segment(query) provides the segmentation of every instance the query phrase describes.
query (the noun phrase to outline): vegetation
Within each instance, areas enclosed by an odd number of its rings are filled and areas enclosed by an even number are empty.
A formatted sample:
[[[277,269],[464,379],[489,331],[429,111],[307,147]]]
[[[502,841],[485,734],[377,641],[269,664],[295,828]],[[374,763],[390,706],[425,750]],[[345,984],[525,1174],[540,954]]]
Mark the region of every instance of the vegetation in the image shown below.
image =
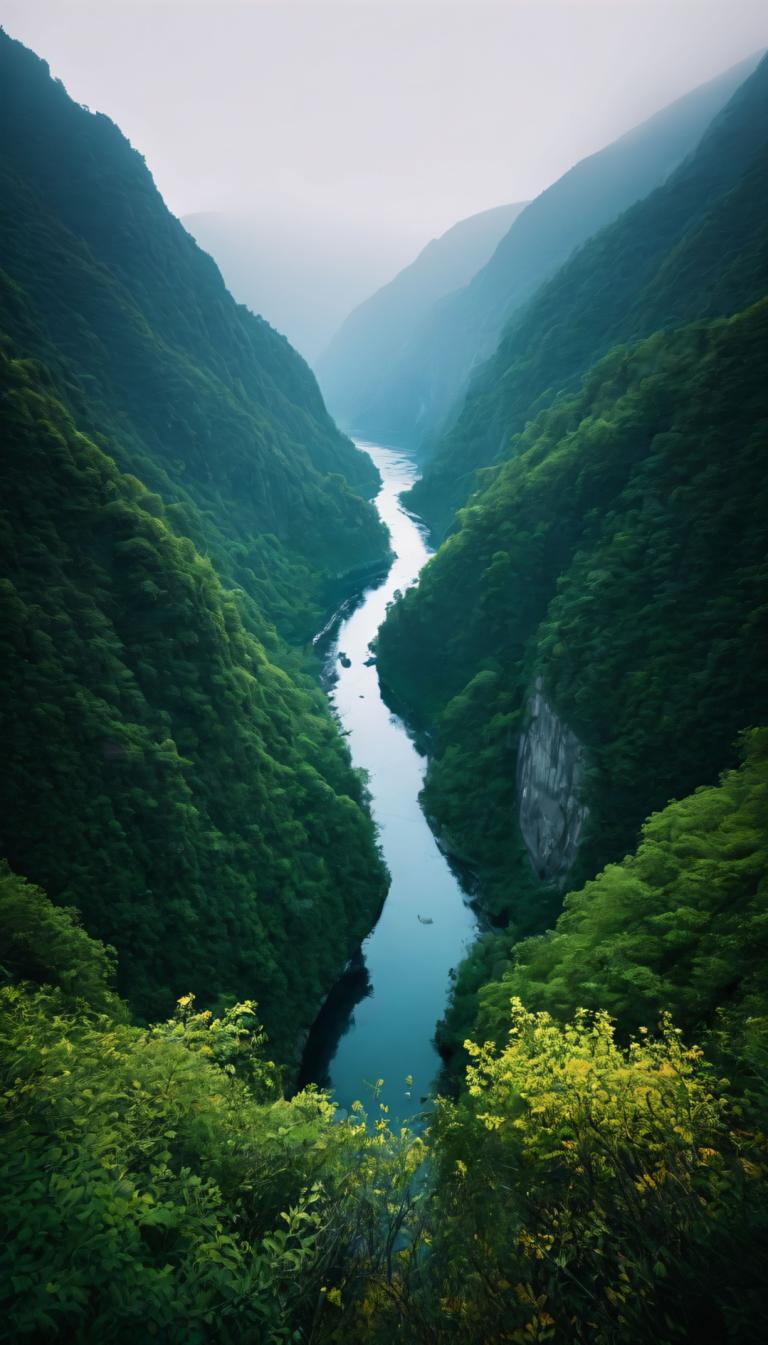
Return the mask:
[[[74,104],[36,56],[0,32],[0,171],[4,193],[0,287],[0,388],[3,422],[3,498],[0,516],[3,776],[0,854],[60,903],[80,911],[86,930],[119,952],[119,988],[140,1017],[161,1017],[172,1009],[179,983],[209,1006],[258,995],[278,1058],[293,1062],[319,1005],[376,916],[387,886],[360,780],[303,658],[278,635],[306,640],[354,569],[380,562],[387,545],[374,509],[352,490],[374,491],[377,473],[330,422],[311,373],[283,339],[232,300],[213,266],[163,204],[143,161],[109,120]]]
[[[43,360],[58,376],[60,394],[80,426],[98,440],[104,434],[120,468],[137,476],[172,509],[173,526],[213,559],[225,581],[244,590],[246,620],[266,639],[272,620],[291,639],[307,640],[357,571],[381,565],[387,550],[386,535],[375,512],[355,491],[373,495],[379,480],[372,462],[339,433],[327,414],[311,371],[281,336],[231,298],[215,266],[167,210],[142,159],[108,118],[75,105],[39,58],[0,31],[0,176],[4,205],[0,221],[2,267],[18,291],[2,301],[3,326],[21,354]]]
[[[39,365],[0,356],[4,416],[2,629],[4,770],[2,779],[3,851],[13,867],[43,885],[54,899],[79,908],[89,932],[116,946],[120,955],[120,987],[141,1014],[157,1015],[171,1008],[179,981],[212,1004],[220,995],[258,995],[281,1057],[290,1058],[327,990],[374,919],[386,887],[362,790],[319,691],[274,666],[241,621],[236,601],[188,540],[175,536],[159,498],[119,471],[108,455],[75,427]]]
[[[588,239],[663,182],[672,169],[694,150],[706,129],[755,66],[755,56],[692,91],[618,139],[577,163],[529,204],[507,231],[493,254],[464,287],[445,294],[413,329],[403,321],[397,358],[376,362],[363,374],[355,402],[355,426],[368,437],[384,442],[411,445],[429,465],[435,454],[441,464],[454,438],[443,447],[443,438],[460,411],[471,380],[484,361],[493,356],[507,322],[516,318],[541,287]],[[477,463],[477,440],[487,428],[473,416],[460,435],[452,471],[459,488],[452,507],[464,502],[470,492],[463,475]],[[428,467],[423,484],[418,483],[411,497],[413,508],[435,526],[437,521],[437,480]],[[491,427],[487,463],[495,457],[504,425]],[[330,386],[336,392],[343,374],[353,377],[353,356],[351,351]],[[452,509],[439,517],[439,531],[448,526]],[[620,336],[615,336],[596,353],[604,353]],[[445,488],[451,483],[447,471],[439,483]],[[555,359],[560,332],[553,332]],[[631,275],[635,264],[634,255],[627,263]]]
[[[731,1043],[746,1051],[751,1033],[761,1031],[765,1013],[765,929],[768,894],[768,729],[745,734],[741,767],[725,773],[717,786],[702,787],[650,817],[644,824],[638,849],[617,864],[610,864],[580,890],[568,893],[554,929],[518,942],[509,931],[480,939],[459,970],[449,1012],[439,1031],[442,1048],[449,1057],[460,1051],[464,1038],[473,1033],[502,1044],[506,1037],[509,999],[519,996],[529,1007],[566,1019],[582,1008],[610,1013],[623,1036],[656,1022],[662,1012],[671,1013],[676,1023],[715,1050],[723,1027]],[[731,1075],[743,1072],[732,1052],[724,1066]]]
[[[383,677],[435,744],[424,800],[447,846],[479,872],[482,899],[506,929],[484,939],[461,969],[441,1039],[464,1085],[397,1131],[376,1093],[344,1115],[315,1087],[289,1095],[302,1032],[375,917],[387,886],[364,790],[321,694],[283,637],[303,640],[355,568],[379,562],[385,541],[367,502],[376,479],[328,419],[311,375],[276,333],[232,303],[215,270],[167,213],[142,162],[109,121],[72,104],[38,59],[0,34],[0,123],[13,124],[0,163],[9,208],[0,219],[6,271],[0,277],[2,784],[0,854],[0,1340],[125,1345],[141,1337],[179,1345],[525,1345],[756,1345],[768,1328],[766,889],[768,818],[767,640],[766,480],[768,311],[755,143],[740,142],[738,99],[682,175],[700,209],[701,167],[730,155],[700,229],[678,238],[664,191],[654,199],[670,230],[624,273],[644,276],[638,293],[618,289],[597,335],[589,287],[628,254],[624,232],[599,237],[560,339],[529,348],[563,393],[527,422],[508,419],[506,451],[414,589],[391,609],[376,654]],[[562,891],[538,885],[515,827],[517,744],[534,683],[585,746],[588,825],[561,916]],[[764,72],[743,94],[763,104]],[[658,318],[672,291],[680,301],[669,321]]]
[[[761,459],[768,423],[762,352],[768,335],[768,303],[729,320],[690,326],[612,353],[591,372],[578,396],[562,400],[523,431],[514,457],[500,468],[424,572],[420,584],[392,609],[378,639],[380,674],[423,724],[434,727],[434,760],[425,791],[425,804],[451,847],[481,873],[483,903],[526,934],[551,924],[560,897],[540,889],[515,828],[517,741],[533,679],[541,675],[549,701],[586,747],[589,765],[583,789],[591,817],[574,877],[583,879],[633,846],[642,819],[670,799],[716,779],[743,728],[764,721],[768,690],[760,651],[766,638],[765,478]]]
[[[518,433],[536,413],[566,391],[574,391],[589,368],[616,344],[634,342],[658,330],[700,319],[733,314],[762,298],[768,288],[768,254],[764,222],[768,205],[768,58],[764,58],[709,128],[700,145],[662,185],[589,239],[509,324],[493,357],[477,376],[454,427],[442,438],[421,479],[409,493],[408,504],[426,519],[438,537],[450,530],[455,512],[484,481],[477,471],[518,451]]]
[[[513,1001],[504,1045],[471,1045],[466,1091],[458,1103],[440,1102],[427,1135],[391,1131],[385,1114],[368,1124],[358,1103],[346,1120],[314,1089],[284,1101],[250,1002],[215,1018],[183,996],[171,1021],[142,1029],[103,1009],[109,989],[109,959],[64,914],[8,874],[0,880],[0,929],[26,899],[26,926],[59,924],[63,941],[36,979],[0,989],[3,1148],[2,1339],[127,1341],[140,1333],[172,1342],[427,1342],[607,1342],[751,1342],[765,1324],[763,1274],[766,1242],[764,1137],[755,1126],[755,1094],[733,1092],[668,1020],[621,1047],[607,1014],[579,1012],[564,1026]],[[79,961],[104,973],[79,982]]]

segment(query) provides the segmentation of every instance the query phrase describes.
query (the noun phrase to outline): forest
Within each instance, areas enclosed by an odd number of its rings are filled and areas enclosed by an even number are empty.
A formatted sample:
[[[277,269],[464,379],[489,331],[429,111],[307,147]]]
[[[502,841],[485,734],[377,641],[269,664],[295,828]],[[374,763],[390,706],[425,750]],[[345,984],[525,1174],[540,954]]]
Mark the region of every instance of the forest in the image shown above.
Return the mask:
[[[643,131],[635,195],[615,200],[614,158],[598,162],[588,232],[531,282],[408,500],[440,543],[415,586],[395,596],[371,653],[389,708],[429,752],[421,803],[441,849],[464,879],[483,931],[455,970],[436,1041],[445,1066],[433,1094],[395,1117],[374,1074],[349,1107],[316,1084],[298,1085],[302,1048],[321,1007],[376,925],[390,884],[368,776],[353,755],[312,640],[344,602],[380,580],[392,560],[373,461],[335,426],[313,373],[284,338],[230,296],[216,267],[168,210],[142,157],[108,118],[74,102],[40,58],[0,29],[0,415],[2,419],[0,785],[0,1341],[241,1345],[756,1345],[768,1330],[768,904],[768,401],[767,56]],[[572,845],[551,872],[523,802],[544,789]],[[659,147],[677,135],[668,177]]]

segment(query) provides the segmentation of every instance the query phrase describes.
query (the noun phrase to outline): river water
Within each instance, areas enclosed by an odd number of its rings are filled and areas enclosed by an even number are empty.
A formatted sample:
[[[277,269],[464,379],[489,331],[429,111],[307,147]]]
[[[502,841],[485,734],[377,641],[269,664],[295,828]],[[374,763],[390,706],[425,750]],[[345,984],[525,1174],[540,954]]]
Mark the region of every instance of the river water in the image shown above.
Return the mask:
[[[439,1069],[439,1057],[432,1043],[435,1026],[447,1003],[451,969],[457,966],[477,934],[477,923],[459,883],[438,847],[417,801],[427,766],[399,718],[388,709],[380,694],[376,666],[366,666],[370,647],[395,592],[412,586],[430,553],[417,522],[401,506],[397,497],[417,479],[416,465],[402,452],[367,443],[357,444],[376,462],[384,484],[375,504],[390,533],[395,559],[384,583],[368,591],[355,611],[341,624],[330,655],[339,676],[330,695],[348,739],[354,765],[367,771],[373,814],[392,882],[380,918],[362,948],[362,961],[337,986],[310,1035],[301,1078],[331,1087],[338,1103],[347,1109],[356,1098],[370,1109],[372,1084],[383,1079],[378,1095],[396,1117],[407,1117],[420,1110]],[[350,661],[347,668],[339,659],[340,653]]]

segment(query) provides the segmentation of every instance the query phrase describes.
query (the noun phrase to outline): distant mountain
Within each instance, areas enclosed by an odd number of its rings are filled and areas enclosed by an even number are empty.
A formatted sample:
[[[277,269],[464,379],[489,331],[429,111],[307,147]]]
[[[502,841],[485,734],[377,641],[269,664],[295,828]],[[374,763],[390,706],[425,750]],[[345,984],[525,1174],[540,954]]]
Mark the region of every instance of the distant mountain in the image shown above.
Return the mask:
[[[454,470],[501,445],[502,452],[475,480],[476,489],[416,586],[392,607],[377,640],[379,676],[434,745],[424,802],[447,846],[480,875],[483,900],[520,930],[542,931],[559,907],[558,885],[582,881],[632,848],[644,817],[735,764],[737,735],[768,717],[768,666],[763,653],[768,637],[768,381],[768,57],[717,115],[698,148],[665,184],[596,236],[567,263],[511,328],[452,439]]]
[[[756,55],[689,93],[610,145],[580,162],[530,204],[517,218],[487,264],[463,290],[440,301],[404,346],[397,364],[377,386],[354,430],[371,438],[418,448],[426,460],[431,454],[435,437],[458,410],[473,369],[494,352],[506,321],[581,243],[662,182],[698,143],[708,124],[758,62]]]
[[[400,354],[436,302],[469,281],[487,261],[526,203],[498,206],[458,222],[438,238],[430,241],[413,262],[350,314],[314,365],[329,406],[341,424],[352,432],[358,428],[365,433],[366,408],[392,373]]]
[[[209,211],[187,215],[181,220],[200,246],[215,259],[233,296],[286,336],[307,360],[315,361],[350,310],[403,264],[418,244],[417,234],[394,232],[383,222],[380,228],[345,219],[333,219],[306,211],[283,216]]]
[[[0,44],[0,108],[2,199],[0,258],[9,278],[24,290],[48,343],[14,329],[14,311],[8,307],[5,322],[27,352],[58,363],[74,402],[78,394],[102,432],[114,431],[119,463],[176,508],[176,525],[213,556],[226,579],[242,588],[286,633],[307,637],[344,573],[382,561],[387,542],[374,510],[361,496],[374,494],[379,477],[371,462],[340,433],[328,415],[313,375],[299,355],[266,322],[234,303],[216,267],[167,209],[142,158],[106,116],[92,114],[72,101],[39,58],[4,35]]]
[[[36,55],[0,32],[0,430],[0,740],[0,858],[81,914],[85,928],[118,949],[120,989],[143,1016],[170,1011],[177,995],[190,989],[206,1002],[255,995],[280,1059],[294,1061],[301,1033],[374,920],[387,886],[362,788],[327,706],[299,654],[280,637],[307,639],[354,569],[382,563],[387,537],[363,494],[376,490],[377,473],[328,417],[313,375],[284,338],[233,301],[216,268],[166,208],[142,159],[110,120],[76,105]]]
[[[456,509],[464,504],[477,484],[476,471],[516,451],[516,435],[536,412],[565,390],[575,390],[583,373],[611,347],[693,319],[733,313],[760,296],[768,282],[768,61],[766,57],[711,123],[697,149],[667,181],[583,246],[509,325],[494,357],[479,371],[458,420],[441,442],[408,500],[439,536],[450,528]]]

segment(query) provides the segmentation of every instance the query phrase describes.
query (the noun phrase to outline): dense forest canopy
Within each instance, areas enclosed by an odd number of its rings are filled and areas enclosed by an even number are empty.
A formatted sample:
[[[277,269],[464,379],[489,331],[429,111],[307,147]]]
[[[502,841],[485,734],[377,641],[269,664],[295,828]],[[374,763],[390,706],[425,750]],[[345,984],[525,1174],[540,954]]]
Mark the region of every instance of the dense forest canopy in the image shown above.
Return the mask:
[[[381,562],[387,543],[374,511],[352,488],[375,489],[376,469],[334,428],[308,367],[264,322],[234,304],[214,266],[166,209],[142,160],[111,122],[74,104],[36,56],[1,34],[0,120],[6,127],[0,166],[7,189],[0,218],[3,444],[2,568],[3,720],[2,853],[17,872],[43,885],[53,899],[79,909],[89,932],[118,948],[120,988],[139,1015],[159,1015],[172,1007],[180,979],[207,1004],[258,995],[279,1057],[295,1062],[302,1033],[379,909],[387,885],[360,781],[308,667],[274,629],[306,639],[353,568]]]
[[[768,332],[768,305],[765,301],[733,319],[692,325],[613,352],[589,374],[581,391],[528,424],[512,457],[459,519],[458,527],[423,573],[420,584],[392,609],[379,638],[379,667],[386,683],[436,737],[425,802],[451,847],[484,875],[483,899],[497,915],[512,916],[527,931],[547,925],[553,906],[531,869],[517,829],[516,755],[531,688],[538,676],[554,709],[583,742],[589,764],[583,792],[590,816],[575,875],[584,877],[631,847],[642,818],[674,796],[717,778],[741,729],[763,722],[767,691],[764,658],[768,573],[765,543],[766,485],[764,455],[768,426],[764,355]]]
[[[214,558],[221,574],[255,600],[256,607],[290,637],[308,638],[321,623],[322,613],[347,585],[349,573],[382,564],[387,540],[373,508],[359,497],[375,493],[378,476],[371,462],[340,434],[328,416],[314,378],[305,363],[267,323],[233,302],[215,265],[165,207],[142,158],[110,120],[75,104],[36,56],[0,32],[0,165],[4,206],[0,219],[2,270],[25,292],[35,326],[18,329],[13,306],[3,317],[21,352],[57,364],[68,403],[85,429],[110,436],[110,453],[173,508],[174,526]]]
[[[0,414],[2,418],[0,796],[0,1340],[206,1345],[753,1345],[767,1334],[768,745],[768,431],[765,155],[768,142],[768,63],[761,63],[671,179],[590,241],[545,284],[506,332],[421,495],[448,534],[416,586],[391,605],[374,653],[388,694],[431,748],[423,801],[440,843],[472,874],[474,900],[492,919],[456,975],[439,1042],[452,1070],[425,1112],[395,1126],[375,1080],[346,1113],[314,1085],[296,1092],[298,1052],[319,1006],[375,922],[388,884],[365,791],[303,645],[336,600],[386,559],[387,538],[370,503],[378,474],[330,421],[311,373],[284,340],[229,297],[215,268],[167,211],[141,159],[110,121],[72,103],[42,61],[0,32],[0,175]],[[532,859],[543,842],[520,803],[538,794],[572,832],[567,862],[545,878]],[[632,199],[658,181],[665,118],[632,142],[654,170]],[[688,128],[733,72],[676,110]],[[603,224],[605,196],[585,203]]]
[[[159,497],[119,471],[107,453],[79,431],[56,396],[50,376],[37,364],[0,355],[4,414],[2,635],[5,766],[2,779],[2,851],[15,869],[44,885],[52,897],[81,910],[88,930],[119,948],[122,987],[139,1013],[155,1014],[172,1005],[179,981],[210,1003],[223,995],[258,995],[278,1050],[288,1059],[328,988],[375,915],[386,887],[360,785],[318,691],[274,665],[240,618],[236,602],[189,540],[173,533]]]
[[[456,423],[436,447],[434,457],[409,496],[409,504],[423,515],[439,537],[450,528],[455,513],[482,481],[475,472],[516,452],[517,434],[536,412],[566,390],[574,390],[589,367],[612,347],[694,319],[731,314],[763,296],[768,284],[768,248],[765,231],[768,136],[768,56],[746,79],[708,129],[697,148],[663,184],[584,244],[507,327],[493,356],[476,377]]]
[[[505,324],[588,238],[665,180],[672,170],[694,149],[708,125],[754,67],[756,56],[681,98],[623,136],[579,162],[531,202],[514,221],[488,261],[465,286],[439,300],[412,332],[405,323],[396,360],[373,363],[356,394],[355,429],[366,437],[410,445],[427,464],[440,446],[441,433],[459,411],[469,379],[479,363],[493,355]],[[427,502],[427,495],[419,496],[419,511]]]

